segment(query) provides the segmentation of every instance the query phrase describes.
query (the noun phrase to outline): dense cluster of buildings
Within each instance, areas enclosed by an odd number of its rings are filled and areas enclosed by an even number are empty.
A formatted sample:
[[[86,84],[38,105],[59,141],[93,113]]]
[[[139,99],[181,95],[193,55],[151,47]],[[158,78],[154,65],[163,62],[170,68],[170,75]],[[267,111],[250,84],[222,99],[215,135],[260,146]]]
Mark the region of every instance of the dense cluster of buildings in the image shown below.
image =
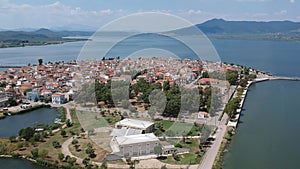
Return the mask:
[[[62,104],[72,99],[73,92],[73,88],[75,83],[73,78],[78,67],[77,62],[64,63],[60,62],[55,64],[51,63],[45,65],[35,66],[26,66],[19,68],[10,68],[6,71],[0,72],[0,81],[3,87],[0,90],[0,98],[1,102],[0,106],[7,106],[8,98],[14,98],[18,101],[23,100],[40,101],[51,102],[55,104]]]
[[[77,62],[70,62],[66,63],[62,62],[31,66],[26,66],[19,68],[11,68],[0,73],[0,81],[2,85],[0,88],[0,106],[6,106],[9,97],[15,98],[18,100],[25,99],[35,101],[40,101],[51,102],[54,104],[62,104],[72,99],[72,97],[76,91],[80,91],[80,84],[83,83],[95,80],[101,83],[106,83],[112,79],[131,80],[131,83],[134,83],[142,77],[150,83],[162,83],[165,81],[169,81],[171,85],[176,84],[182,85],[186,84],[193,83],[197,80],[198,84],[212,83],[217,83],[219,80],[208,78],[200,78],[201,73],[205,71],[211,72],[214,71],[219,71],[224,72],[228,69],[235,69],[232,66],[219,63],[209,63],[197,60],[191,60],[187,59],[181,60],[173,58],[165,59],[157,58],[145,58],[121,60],[117,59],[101,60],[97,61],[93,60],[88,60]]]

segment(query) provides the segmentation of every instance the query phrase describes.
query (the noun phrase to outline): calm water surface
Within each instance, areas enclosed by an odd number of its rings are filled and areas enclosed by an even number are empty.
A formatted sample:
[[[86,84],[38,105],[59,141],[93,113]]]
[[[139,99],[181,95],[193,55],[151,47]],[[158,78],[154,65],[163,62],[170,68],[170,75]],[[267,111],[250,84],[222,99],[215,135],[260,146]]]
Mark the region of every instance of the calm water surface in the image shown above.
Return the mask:
[[[0,137],[4,137],[17,136],[20,129],[28,127],[32,127],[38,124],[52,124],[57,116],[57,110],[53,108],[39,108],[41,109],[34,110],[30,112],[22,114],[10,116],[8,116],[5,118],[0,120]]]
[[[4,158],[0,158],[0,168],[3,169],[47,169],[42,167],[35,165],[37,164],[34,164],[29,161],[22,159],[16,159]]]
[[[294,81],[270,81],[256,84],[251,86],[242,113],[241,123],[238,125],[237,133],[234,137],[232,142],[229,147],[229,151],[224,158],[224,169],[293,169],[299,168],[300,146],[300,136],[299,132],[300,116],[300,106],[299,102],[300,98],[300,82]]]
[[[227,154],[224,156],[225,169],[266,169],[299,168],[300,146],[300,136],[298,133],[300,114],[300,106],[299,102],[300,98],[300,82],[282,81],[270,81],[257,84],[251,87],[246,100],[240,125]],[[229,63],[235,63],[252,67],[278,75],[296,77],[300,77],[300,42],[294,42],[256,41],[238,40],[211,40],[223,61]],[[76,59],[84,42],[77,42],[58,45],[18,48],[0,49],[0,56],[1,64],[8,64],[15,65],[33,63],[37,63],[37,58],[43,58],[45,62],[52,61],[68,61]],[[20,129],[32,125],[40,119],[47,120],[50,122],[54,121],[55,115],[50,117],[51,112],[42,115],[35,113],[20,115],[23,118],[13,119],[16,121],[0,121],[0,134],[6,132],[3,136],[9,136],[16,133]],[[131,51],[130,45],[123,44],[119,47],[124,51]],[[0,161],[0,169],[4,168],[5,164]],[[23,126],[24,122],[27,118],[31,119]],[[98,52],[92,51],[96,57]],[[117,55],[121,53],[112,53],[111,55]],[[188,56],[187,52],[182,54]],[[12,127],[12,124],[19,127]],[[179,47],[177,50],[181,51]],[[29,118],[28,116],[34,116]]]

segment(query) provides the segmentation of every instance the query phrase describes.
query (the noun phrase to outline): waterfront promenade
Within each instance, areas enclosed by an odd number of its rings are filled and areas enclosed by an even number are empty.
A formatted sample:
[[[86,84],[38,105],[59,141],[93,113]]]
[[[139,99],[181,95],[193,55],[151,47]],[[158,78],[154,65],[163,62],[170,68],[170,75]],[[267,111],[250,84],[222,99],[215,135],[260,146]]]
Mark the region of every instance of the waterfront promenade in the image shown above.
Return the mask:
[[[198,169],[211,169],[213,166],[214,162],[216,158],[224,137],[226,133],[227,129],[227,123],[229,119],[230,118],[226,115],[228,114],[224,114],[221,121],[218,121],[217,125],[218,129],[215,136],[216,136],[216,140],[213,143],[209,149],[205,154],[203,159]],[[241,101],[240,106],[239,112],[240,114],[249,88],[252,84],[265,81],[272,80],[287,80],[300,81],[300,78],[278,76],[274,76],[262,75],[260,76],[259,76],[255,79],[253,81],[249,81],[249,82],[243,93],[243,97],[244,96]],[[237,121],[234,126],[237,127],[239,118]],[[240,118],[240,117],[241,116],[237,117]]]

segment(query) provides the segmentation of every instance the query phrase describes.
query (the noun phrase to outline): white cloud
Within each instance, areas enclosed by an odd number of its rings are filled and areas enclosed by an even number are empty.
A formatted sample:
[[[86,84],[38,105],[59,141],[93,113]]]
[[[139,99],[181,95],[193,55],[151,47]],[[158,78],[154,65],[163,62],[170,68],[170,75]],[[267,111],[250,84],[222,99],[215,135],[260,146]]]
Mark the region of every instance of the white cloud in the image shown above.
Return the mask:
[[[201,14],[203,12],[200,10],[191,10],[193,9],[187,11],[189,12],[187,13],[192,14]]]
[[[273,15],[283,16],[287,14],[288,13],[287,10],[282,10],[278,12],[273,13],[275,14]]]
[[[290,3],[293,3],[291,4],[295,3],[295,0],[290,0]]]
[[[49,28],[54,27],[58,27],[70,24],[74,24],[91,25],[99,27],[111,20],[119,17],[120,16],[124,15],[124,11],[120,10],[114,11],[110,9],[105,9],[97,11],[90,11],[81,9],[80,7],[72,8],[61,3],[57,2],[50,4],[37,6],[25,4],[19,5],[11,3],[5,0],[0,0],[0,16],[2,24],[1,28],[11,29],[12,28],[24,28],[32,27],[36,28],[43,27]]]
[[[0,0],[0,13],[1,23],[0,28],[8,29],[17,28],[35,28],[46,27],[44,28],[62,27],[66,25],[86,25],[92,27],[98,28],[120,17],[128,15],[137,12],[147,12],[149,11],[138,10],[132,11],[119,9],[119,10],[106,9],[98,10],[86,10],[79,7],[70,7],[60,2],[56,2],[45,5],[34,5],[22,4],[20,5],[11,3],[7,0]],[[176,15],[196,24],[201,23],[207,20],[215,18],[222,18],[228,20],[287,20],[289,14],[287,10],[283,10],[271,13],[243,13],[237,14],[230,11],[225,11],[221,13],[210,12],[205,10],[199,9],[176,10],[168,9],[166,10],[152,10],[152,12],[161,12]],[[272,0],[235,0],[242,2],[259,2],[270,1]],[[294,0],[290,0],[291,3],[296,1]],[[294,19],[300,20],[298,17]]]

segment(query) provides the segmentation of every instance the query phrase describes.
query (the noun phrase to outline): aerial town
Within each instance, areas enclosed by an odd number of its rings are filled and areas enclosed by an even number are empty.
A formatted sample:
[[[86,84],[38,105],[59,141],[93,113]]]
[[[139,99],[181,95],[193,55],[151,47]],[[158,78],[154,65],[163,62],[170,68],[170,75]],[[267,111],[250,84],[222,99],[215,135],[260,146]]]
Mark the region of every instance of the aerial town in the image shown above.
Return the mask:
[[[0,96],[1,98],[0,107],[6,107],[8,103],[9,98],[15,98],[17,102],[26,99],[32,101],[52,102],[54,104],[62,104],[68,102],[76,92],[79,92],[79,88],[75,84],[80,82],[83,83],[91,80],[95,80],[101,83],[106,83],[114,79],[131,79],[132,74],[126,74],[126,72],[132,73],[137,72],[142,72],[134,79],[132,79],[131,84],[135,84],[137,80],[142,78],[151,83],[162,83],[167,80],[172,85],[177,84],[182,85],[186,85],[191,83],[201,85],[217,82],[217,79],[207,78],[201,78],[201,72],[208,72],[221,71],[224,73],[228,70],[237,70],[234,66],[224,64],[221,66],[215,63],[206,63],[201,61],[185,59],[186,60],[170,59],[159,59],[155,58],[149,59],[142,58],[137,60],[125,60],[121,62],[120,60],[114,59],[98,61],[82,61],[78,63],[75,61],[66,63],[62,62],[42,64],[38,65],[26,66],[19,68],[10,68],[6,71],[0,72],[1,90]],[[196,81],[198,83],[192,83]]]
[[[68,120],[64,126],[60,118],[56,120],[63,132],[69,126],[71,131],[73,124],[80,123],[81,129],[79,133],[62,143],[58,141],[54,143],[62,146],[62,155],[71,156],[63,145],[71,142],[77,146],[76,151],[82,151],[78,146],[84,147],[87,143],[81,139],[87,137],[90,141],[88,149],[93,150],[86,165],[94,165],[98,162],[101,166],[107,162],[109,166],[115,168],[116,164],[109,161],[123,160],[124,165],[133,166],[137,164],[130,160],[146,160],[160,158],[158,166],[171,165],[177,164],[177,167],[199,163],[216,138],[216,134],[224,124],[221,120],[224,111],[232,118],[229,122],[230,127],[236,128],[239,115],[233,109],[237,109],[236,103],[242,101],[231,99],[235,95],[241,96],[241,90],[235,88],[239,84],[243,90],[242,97],[246,96],[244,91],[249,85],[249,78],[256,78],[257,71],[232,64],[216,63],[186,59],[182,60],[172,58],[164,59],[154,57],[122,60],[115,58],[67,62],[45,63],[40,58],[37,65],[30,65],[17,68],[10,68],[0,73],[1,91],[0,96],[1,118],[20,112],[39,104],[65,108]],[[128,88],[123,88],[122,84],[129,85],[129,97],[124,98],[122,93]],[[76,160],[76,165],[80,165],[79,159],[85,159],[72,154]],[[230,99],[234,100],[235,108],[225,105],[231,103]],[[36,132],[45,132],[46,128],[35,128]],[[152,89],[165,93],[164,97],[158,92],[153,94]],[[25,153],[20,150],[14,150],[20,154]],[[59,131],[59,127],[49,133]],[[152,94],[157,96],[151,100]],[[165,97],[165,102],[159,99]],[[26,155],[31,158],[29,151]],[[242,74],[248,75],[242,78]]]

